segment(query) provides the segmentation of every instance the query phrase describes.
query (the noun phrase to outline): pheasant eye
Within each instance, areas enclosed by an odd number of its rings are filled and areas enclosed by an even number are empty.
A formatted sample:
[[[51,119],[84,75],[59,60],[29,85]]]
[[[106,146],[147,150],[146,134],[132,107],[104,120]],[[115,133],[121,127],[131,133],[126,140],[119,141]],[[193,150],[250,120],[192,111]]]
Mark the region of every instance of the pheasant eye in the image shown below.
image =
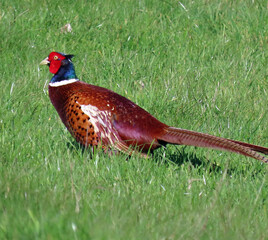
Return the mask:
[[[54,56],[54,60],[58,60],[58,56]]]

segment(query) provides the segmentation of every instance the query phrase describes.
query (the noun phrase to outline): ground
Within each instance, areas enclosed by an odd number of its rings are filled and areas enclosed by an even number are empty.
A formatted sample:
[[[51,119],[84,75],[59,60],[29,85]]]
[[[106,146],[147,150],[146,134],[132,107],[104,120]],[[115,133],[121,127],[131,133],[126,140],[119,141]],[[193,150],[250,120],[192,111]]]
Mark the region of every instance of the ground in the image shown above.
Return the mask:
[[[0,2],[0,73],[1,77],[0,142],[0,239],[265,239],[268,235],[268,203],[267,166],[255,160],[232,153],[181,146],[169,146],[165,149],[159,149],[153,157],[146,159],[136,156],[126,161],[126,155],[108,156],[102,152],[96,152],[93,156],[76,144],[61,122],[48,97],[47,85],[51,75],[46,67],[39,68],[39,64],[52,50],[76,55],[73,59],[78,77],[83,81],[111,89],[135,102],[159,119],[169,125],[207,133],[261,145],[268,146],[267,111],[268,88],[267,73],[267,50],[268,14],[266,1],[212,1],[208,0],[188,1],[128,1],[122,0],[99,1],[42,1],[12,0]]]

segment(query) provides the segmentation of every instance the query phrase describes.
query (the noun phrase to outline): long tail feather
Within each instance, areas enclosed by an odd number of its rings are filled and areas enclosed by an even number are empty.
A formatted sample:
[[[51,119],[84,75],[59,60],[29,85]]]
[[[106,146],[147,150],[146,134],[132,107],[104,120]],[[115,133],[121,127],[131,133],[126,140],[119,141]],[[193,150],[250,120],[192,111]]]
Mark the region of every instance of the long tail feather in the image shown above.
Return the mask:
[[[238,153],[250,157],[254,158],[268,164],[268,159],[256,152],[261,152],[267,154],[268,148],[262,147],[241,142],[218,137],[211,135],[183,129],[171,127],[167,127],[164,134],[160,137],[158,139],[172,144],[185,145],[210,148],[223,150]]]
[[[241,145],[249,148],[254,151],[262,153],[268,155],[268,148],[260,146],[247,143],[239,141],[228,139],[228,140]]]

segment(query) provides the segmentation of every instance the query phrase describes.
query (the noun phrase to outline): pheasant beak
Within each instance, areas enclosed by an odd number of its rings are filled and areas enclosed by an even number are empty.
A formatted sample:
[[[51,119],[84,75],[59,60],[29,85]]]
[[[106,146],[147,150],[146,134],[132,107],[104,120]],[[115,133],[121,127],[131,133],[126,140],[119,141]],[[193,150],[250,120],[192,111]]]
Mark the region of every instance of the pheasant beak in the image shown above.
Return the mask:
[[[48,57],[46,58],[40,62],[40,65],[49,65],[50,64],[50,60],[49,62]]]

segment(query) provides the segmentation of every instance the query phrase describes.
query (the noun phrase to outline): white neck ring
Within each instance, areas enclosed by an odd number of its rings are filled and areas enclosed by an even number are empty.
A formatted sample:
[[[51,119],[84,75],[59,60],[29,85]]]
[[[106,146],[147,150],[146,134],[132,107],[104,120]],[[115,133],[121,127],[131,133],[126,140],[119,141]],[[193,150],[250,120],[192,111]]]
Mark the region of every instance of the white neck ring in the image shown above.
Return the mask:
[[[57,87],[66,85],[79,81],[79,79],[67,79],[69,80],[64,80],[57,82],[51,82],[50,81],[49,86],[53,87]]]

